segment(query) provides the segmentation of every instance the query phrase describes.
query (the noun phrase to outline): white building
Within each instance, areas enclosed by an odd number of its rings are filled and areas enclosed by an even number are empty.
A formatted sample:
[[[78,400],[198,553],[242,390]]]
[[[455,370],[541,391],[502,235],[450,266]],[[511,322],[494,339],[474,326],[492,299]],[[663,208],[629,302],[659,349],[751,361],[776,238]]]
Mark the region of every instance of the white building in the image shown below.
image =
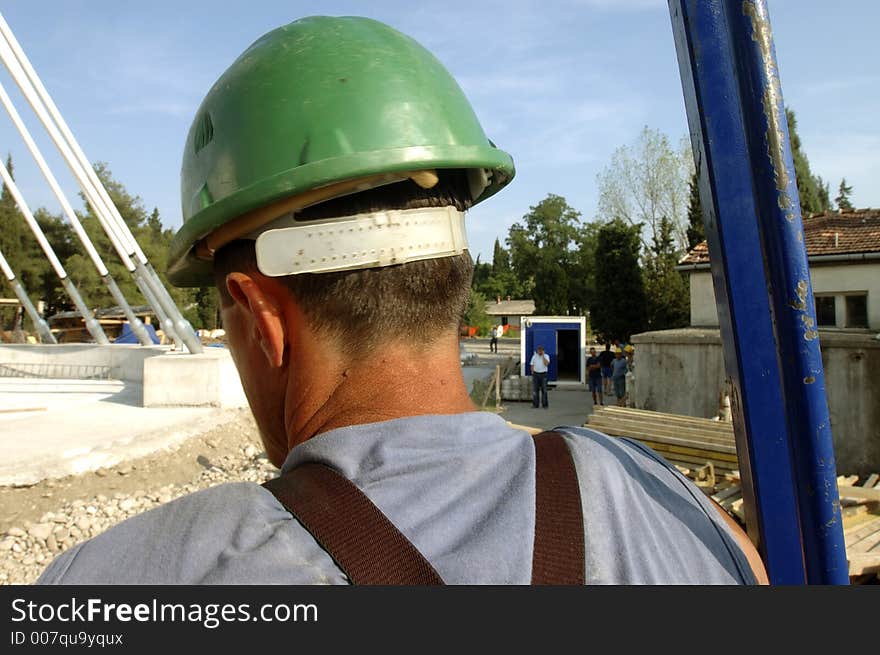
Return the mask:
[[[518,329],[521,327],[521,316],[528,316],[534,314],[535,310],[535,304],[534,300],[526,299],[511,299],[509,295],[505,300],[498,296],[494,302],[487,301],[486,306],[486,313],[491,317],[493,324],[507,326]]]
[[[880,332],[880,209],[864,209],[847,212],[830,212],[803,218],[804,232],[819,328],[829,329]],[[687,272],[690,278],[691,325],[695,327],[717,327],[719,323],[710,268],[707,243],[703,242],[690,251],[680,263],[676,270]]]

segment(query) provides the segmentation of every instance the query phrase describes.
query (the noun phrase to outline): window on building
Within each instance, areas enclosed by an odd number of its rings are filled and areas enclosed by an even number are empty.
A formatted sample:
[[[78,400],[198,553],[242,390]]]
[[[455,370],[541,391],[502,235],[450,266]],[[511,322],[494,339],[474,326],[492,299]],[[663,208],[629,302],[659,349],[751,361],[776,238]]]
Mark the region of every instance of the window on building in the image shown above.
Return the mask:
[[[846,321],[845,326],[849,328],[868,328],[867,311],[867,294],[861,294],[857,295],[845,295]]]
[[[835,302],[835,296],[815,296],[815,303],[818,327],[836,327]]]

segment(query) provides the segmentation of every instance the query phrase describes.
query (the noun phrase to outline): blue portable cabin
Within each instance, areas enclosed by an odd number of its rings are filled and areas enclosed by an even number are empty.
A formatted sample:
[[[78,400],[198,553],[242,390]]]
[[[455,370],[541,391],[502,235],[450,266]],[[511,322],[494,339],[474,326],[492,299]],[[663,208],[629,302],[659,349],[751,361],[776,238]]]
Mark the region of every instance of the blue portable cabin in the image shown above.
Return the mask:
[[[586,354],[585,344],[586,340],[586,318],[566,316],[521,316],[520,346],[521,376],[531,376],[530,362],[537,346],[542,345],[550,358],[547,381],[558,384],[586,384],[585,362]]]

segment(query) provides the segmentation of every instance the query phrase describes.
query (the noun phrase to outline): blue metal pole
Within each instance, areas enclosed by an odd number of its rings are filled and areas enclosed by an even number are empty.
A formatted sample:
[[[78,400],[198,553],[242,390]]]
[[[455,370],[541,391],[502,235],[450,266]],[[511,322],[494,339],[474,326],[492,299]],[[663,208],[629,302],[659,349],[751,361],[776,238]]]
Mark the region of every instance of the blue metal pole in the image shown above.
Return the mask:
[[[748,532],[757,541],[773,584],[848,583],[824,380],[794,172],[771,33],[764,0],[669,0],[681,76],[698,174],[727,371],[734,390],[734,426],[748,512]]]

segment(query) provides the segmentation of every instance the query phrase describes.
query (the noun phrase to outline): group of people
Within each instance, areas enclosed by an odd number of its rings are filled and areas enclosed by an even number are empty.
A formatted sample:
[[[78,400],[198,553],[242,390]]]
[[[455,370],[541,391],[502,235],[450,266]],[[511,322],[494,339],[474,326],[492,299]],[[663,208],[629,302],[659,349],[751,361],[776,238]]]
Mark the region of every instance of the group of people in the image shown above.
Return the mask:
[[[615,395],[618,406],[625,406],[626,388],[626,374],[630,369],[633,347],[616,340],[612,343],[605,343],[605,350],[598,354],[594,346],[589,349],[590,356],[585,360],[588,373],[588,385],[591,392],[594,405],[604,405],[604,395]]]

